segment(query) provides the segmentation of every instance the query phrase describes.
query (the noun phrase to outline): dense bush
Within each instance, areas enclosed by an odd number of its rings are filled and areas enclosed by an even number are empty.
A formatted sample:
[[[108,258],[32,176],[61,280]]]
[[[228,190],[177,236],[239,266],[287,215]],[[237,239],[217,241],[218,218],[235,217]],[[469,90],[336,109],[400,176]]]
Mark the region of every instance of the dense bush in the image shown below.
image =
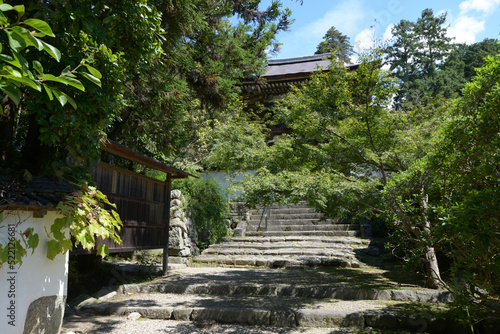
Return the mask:
[[[190,178],[185,180],[175,180],[173,184],[173,189],[180,189],[187,200],[188,205],[187,209],[193,221],[194,227],[199,236],[198,246],[202,249],[206,248],[210,244],[218,242],[228,235],[229,231],[228,220],[230,207],[227,199],[221,190],[217,181],[213,179],[201,179]]]

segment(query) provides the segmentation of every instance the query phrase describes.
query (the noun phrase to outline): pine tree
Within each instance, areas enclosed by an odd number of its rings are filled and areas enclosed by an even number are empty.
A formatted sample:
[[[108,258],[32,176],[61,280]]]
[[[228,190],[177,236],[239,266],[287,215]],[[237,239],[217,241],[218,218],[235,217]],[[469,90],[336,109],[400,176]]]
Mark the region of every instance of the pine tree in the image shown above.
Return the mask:
[[[338,31],[333,25],[326,33],[323,38],[323,41],[317,46],[317,50],[314,54],[335,53],[339,59],[346,63],[351,63],[350,57],[353,53],[353,48],[348,39],[350,38]]]

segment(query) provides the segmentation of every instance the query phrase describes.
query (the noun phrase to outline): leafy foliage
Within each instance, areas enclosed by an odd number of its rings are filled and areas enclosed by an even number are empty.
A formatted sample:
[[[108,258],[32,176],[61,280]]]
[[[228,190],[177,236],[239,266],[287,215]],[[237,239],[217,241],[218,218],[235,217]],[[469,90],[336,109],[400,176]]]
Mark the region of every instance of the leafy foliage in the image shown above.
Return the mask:
[[[392,45],[387,48],[387,61],[394,76],[400,80],[400,87],[394,99],[396,107],[404,108],[405,104],[420,104],[432,97],[442,94],[443,85],[441,76],[444,72],[440,71],[442,64],[454,47],[450,42],[451,40],[446,34],[447,29],[444,25],[446,18],[446,14],[435,16],[431,9],[424,9],[416,22],[402,20],[391,29],[394,39]]]
[[[269,204],[275,202],[281,203],[305,201],[333,218],[348,218],[354,220],[368,219],[387,214],[387,201],[383,199],[383,192],[392,177],[409,169],[416,160],[424,156],[432,146],[432,138],[441,122],[446,119],[446,110],[449,106],[446,101],[436,100],[431,104],[416,106],[409,111],[390,109],[391,99],[397,88],[396,82],[392,76],[380,68],[380,54],[375,52],[364,56],[358,68],[352,72],[336,59],[332,59],[332,65],[329,72],[315,74],[308,83],[297,89],[280,102],[277,111],[279,121],[285,122],[292,131],[290,135],[281,137],[267,153],[270,157],[267,168],[261,169],[257,176],[244,182],[245,191],[244,199],[252,205],[259,203]],[[431,232],[421,224],[421,211],[408,214],[410,229],[417,232],[410,235],[412,239],[424,241],[419,237],[424,231]],[[433,254],[432,240],[428,238],[426,254]],[[411,194],[422,194],[420,188]],[[436,263],[435,256],[427,262]],[[438,272],[435,279],[439,280]]]
[[[59,63],[62,55],[58,49],[42,40],[46,36],[54,36],[51,28],[45,21],[32,18],[22,21],[26,8],[22,5],[13,6],[1,3],[0,8],[0,28],[7,37],[10,54],[0,54],[0,83],[4,96],[2,103],[0,126],[4,131],[2,139],[2,166],[16,167],[12,149],[14,132],[23,132],[13,127],[21,124],[24,116],[31,117],[29,127],[37,128],[38,134],[34,141],[39,141],[48,147],[57,148],[62,138],[68,134],[68,118],[79,127],[77,115],[82,116],[82,113],[73,114],[64,107],[68,104],[77,109],[76,101],[56,85],[60,84],[84,93],[86,87],[76,78],[78,74],[100,87],[102,75],[98,70],[82,61],[72,70],[70,64],[64,68],[59,76],[44,73],[44,67],[40,61],[34,60],[30,63],[27,59],[34,57],[32,48],[45,52]],[[80,193],[74,193],[58,206],[65,218],[56,219],[47,233],[51,239],[48,242],[47,257],[52,260],[57,254],[66,252],[74,246],[70,237],[74,237],[77,245],[82,244],[84,248],[90,249],[94,246],[96,236],[109,237],[118,242],[121,241],[115,231],[121,227],[121,222],[116,212],[104,210],[104,205],[111,205],[105,196],[94,188],[84,185]],[[12,236],[12,242],[16,249],[16,263],[21,262],[28,249],[34,250],[39,244],[38,234],[28,229],[17,237]],[[59,102],[63,115],[57,115],[57,105],[47,115],[43,113],[48,109],[29,111],[30,99],[34,94],[47,103],[55,99]],[[23,144],[23,149],[30,149],[31,141],[30,129]],[[17,20],[13,23],[9,23],[9,17],[4,12],[16,12]],[[106,246],[98,246],[98,254],[105,256],[107,252]],[[5,246],[2,250],[2,264],[6,261],[4,254],[9,247]],[[21,101],[28,105],[27,111]],[[30,166],[31,170],[41,166]],[[57,122],[59,131],[54,128]],[[87,117],[85,110],[82,117]],[[36,93],[44,94],[42,97]],[[25,172],[31,177],[30,172]]]
[[[108,133],[110,138],[152,156],[161,161],[167,161],[181,168],[195,171],[201,162],[212,165],[221,161],[217,156],[230,154],[218,139],[231,131],[235,131],[253,136],[258,136],[253,127],[247,129],[242,119],[246,117],[242,111],[239,83],[244,79],[253,78],[264,71],[268,49],[277,47],[275,37],[277,32],[288,28],[291,12],[281,8],[280,1],[273,1],[267,9],[259,10],[259,1],[240,0],[215,3],[203,0],[191,1],[177,0],[170,6],[165,3],[153,2],[162,15],[162,26],[166,31],[166,40],[162,46],[162,57],[151,63],[146,70],[147,74],[135,77],[127,83],[127,105]]]
[[[69,88],[84,92],[85,86],[77,79],[77,75],[87,79],[99,87],[101,75],[99,71],[89,65],[83,60],[73,68],[69,65],[63,68],[58,76],[47,73],[38,58],[38,51],[44,53],[54,60],[59,63],[61,59],[61,53],[56,47],[44,41],[43,37],[54,37],[52,30],[45,21],[33,18],[24,19],[25,9],[23,5],[12,6],[8,4],[1,4],[0,9],[0,25],[2,45],[5,45],[0,56],[0,88],[3,93],[3,99],[0,108],[0,127],[2,134],[0,141],[0,149],[2,153],[1,166],[12,166],[15,160],[13,141],[14,134],[19,131],[16,127],[22,116],[21,101],[25,98],[25,90],[31,90],[31,94],[37,93],[44,94],[48,101],[57,100],[62,108],[69,103],[75,110],[77,106],[74,99],[63,90]],[[47,119],[41,119],[39,123],[40,129],[40,138],[49,144],[53,144],[57,141],[58,133],[51,130]]]
[[[216,180],[212,179],[197,179],[193,178],[184,180],[174,180],[173,187],[181,190],[183,194],[187,197],[188,209],[195,228],[199,236],[199,247],[203,249],[207,247],[211,244],[219,242],[228,235],[229,231],[228,225],[229,211],[229,205],[228,201],[220,189]]]
[[[349,37],[343,34],[334,27],[332,26],[326,33],[323,38],[323,42],[318,45],[315,54],[333,53],[340,59],[346,63],[351,63],[350,57],[353,53],[353,48],[349,41]]]
[[[117,231],[121,229],[122,223],[117,212],[112,209],[108,210],[104,207],[110,207],[116,209],[116,205],[110,202],[105,195],[94,187],[84,184],[81,187],[80,192],[71,194],[66,200],[59,203],[58,208],[65,217],[56,219],[51,227],[49,234],[54,238],[49,241],[47,255],[48,259],[53,259],[57,254],[62,253],[73,248],[73,241],[76,248],[80,245],[85,249],[90,250],[97,244],[96,237],[107,238],[117,243],[122,243]],[[109,254],[108,247],[102,244],[97,246],[97,255],[104,257]],[[71,240],[64,234],[64,230],[69,230]]]
[[[500,124],[498,118],[498,109],[500,105],[500,55],[486,58],[486,64],[479,70],[471,83],[467,84],[462,97],[458,99],[451,109],[449,121],[443,124],[440,136],[436,138],[432,150],[405,172],[393,178],[387,190],[392,196],[392,204],[399,206],[400,220],[404,220],[406,215],[417,217],[415,210],[421,210],[421,217],[428,217],[432,233],[424,233],[419,237],[436,245],[451,261],[451,279],[448,288],[455,293],[457,306],[460,313],[460,318],[472,324],[495,314],[493,301],[500,293],[499,285],[500,269],[498,255],[500,251],[498,215],[499,193],[499,143]],[[424,207],[417,205],[426,199],[428,206]],[[417,188],[425,188],[425,198],[423,192],[418,193]]]

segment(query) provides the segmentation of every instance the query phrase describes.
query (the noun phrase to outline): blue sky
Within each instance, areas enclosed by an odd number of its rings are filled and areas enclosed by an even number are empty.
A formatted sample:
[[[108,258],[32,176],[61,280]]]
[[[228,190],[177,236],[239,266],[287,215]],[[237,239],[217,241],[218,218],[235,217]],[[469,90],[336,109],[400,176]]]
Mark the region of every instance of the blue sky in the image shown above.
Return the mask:
[[[447,13],[448,34],[457,42],[470,44],[488,38],[500,39],[500,0],[303,0],[303,5],[295,0],[281,0],[284,6],[292,10],[295,21],[289,32],[283,32],[278,35],[279,42],[283,44],[280,53],[272,58],[285,58],[312,55],[328,29],[333,26],[349,37],[352,44],[361,49],[369,47],[373,44],[374,39],[387,40],[391,38],[390,27],[403,19],[415,21],[420,17],[422,10],[430,7],[436,14]],[[261,9],[265,9],[271,0],[262,0]]]

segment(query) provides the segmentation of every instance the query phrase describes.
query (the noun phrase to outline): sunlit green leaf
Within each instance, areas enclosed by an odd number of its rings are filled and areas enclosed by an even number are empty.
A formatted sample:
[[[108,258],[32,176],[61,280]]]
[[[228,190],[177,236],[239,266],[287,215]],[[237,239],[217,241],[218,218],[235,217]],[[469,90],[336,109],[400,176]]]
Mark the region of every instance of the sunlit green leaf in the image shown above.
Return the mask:
[[[19,26],[16,26],[11,29],[20,36],[26,41],[26,45],[29,46],[33,46],[37,48],[37,49],[41,51],[43,49],[43,45],[40,40],[32,35],[29,30]]]
[[[35,81],[30,79],[26,77],[20,77],[12,75],[7,75],[4,77],[18,82],[23,83],[38,91],[41,91],[41,85]]]
[[[99,79],[103,78],[102,77],[102,75],[98,70],[91,66],[87,64],[85,64],[85,66],[90,73],[90,74]]]
[[[35,60],[33,62],[33,68],[41,75],[43,75],[43,67],[41,63],[39,61]]]
[[[52,91],[52,89],[46,85],[43,85],[44,88],[49,98],[49,100],[51,100],[52,101],[54,97]]]
[[[23,23],[32,27],[43,33],[48,36],[55,37],[50,27],[45,21],[37,19],[30,18],[30,19],[23,21]]]
[[[27,47],[27,43],[26,45],[26,40],[18,34],[12,31],[6,31],[6,32],[8,36],[9,44],[12,49],[16,51],[20,51]]]
[[[55,59],[59,62],[61,58],[61,54],[59,50],[53,46],[43,41],[40,42],[44,45],[43,46],[44,50],[48,53]]]
[[[101,87],[101,80],[96,77],[88,73],[84,72],[78,72],[90,81],[100,87]]]
[[[4,54],[0,54],[0,60],[10,64],[16,67],[21,68],[22,68],[22,65],[20,64],[18,60],[11,56]]]

